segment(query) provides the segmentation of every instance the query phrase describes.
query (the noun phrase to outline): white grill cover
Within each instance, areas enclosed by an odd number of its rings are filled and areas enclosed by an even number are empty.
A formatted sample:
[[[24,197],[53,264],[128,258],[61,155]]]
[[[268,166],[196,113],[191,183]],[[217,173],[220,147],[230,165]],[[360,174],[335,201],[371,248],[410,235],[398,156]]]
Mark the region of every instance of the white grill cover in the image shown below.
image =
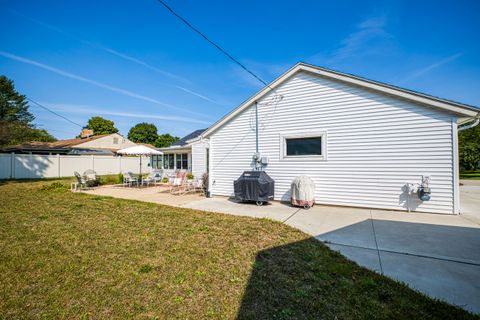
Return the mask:
[[[307,176],[303,175],[298,177],[294,179],[291,185],[291,204],[295,206],[302,206],[302,207],[306,206],[310,207],[314,205],[315,201],[315,184],[312,179]]]

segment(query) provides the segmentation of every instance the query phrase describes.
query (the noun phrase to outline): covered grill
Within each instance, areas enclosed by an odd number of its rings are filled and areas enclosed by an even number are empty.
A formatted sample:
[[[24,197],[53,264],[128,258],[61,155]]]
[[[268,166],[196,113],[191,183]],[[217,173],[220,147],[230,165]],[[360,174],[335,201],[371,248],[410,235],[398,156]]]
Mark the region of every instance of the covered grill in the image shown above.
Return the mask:
[[[300,206],[308,209],[314,205],[315,201],[315,185],[313,181],[307,176],[299,176],[292,181],[291,188],[291,204],[294,206]]]
[[[274,195],[274,180],[264,171],[245,171],[234,183],[234,190],[235,198],[240,201],[254,201],[258,205],[262,205],[263,203],[273,199]]]

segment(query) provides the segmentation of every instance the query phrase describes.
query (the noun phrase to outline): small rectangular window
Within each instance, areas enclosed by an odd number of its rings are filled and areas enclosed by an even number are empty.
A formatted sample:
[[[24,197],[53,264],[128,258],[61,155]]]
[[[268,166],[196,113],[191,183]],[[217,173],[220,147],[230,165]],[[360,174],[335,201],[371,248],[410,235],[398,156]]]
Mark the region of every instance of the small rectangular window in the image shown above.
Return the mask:
[[[113,144],[118,144],[118,137],[114,137],[113,140]]]
[[[316,155],[322,155],[322,137],[309,137],[307,138],[298,138],[286,139],[286,156],[293,156]]]
[[[288,160],[289,158],[294,159],[301,158],[315,160],[326,160],[326,132],[304,132],[306,133],[281,134],[280,137],[281,148],[283,149],[282,154],[282,159]]]

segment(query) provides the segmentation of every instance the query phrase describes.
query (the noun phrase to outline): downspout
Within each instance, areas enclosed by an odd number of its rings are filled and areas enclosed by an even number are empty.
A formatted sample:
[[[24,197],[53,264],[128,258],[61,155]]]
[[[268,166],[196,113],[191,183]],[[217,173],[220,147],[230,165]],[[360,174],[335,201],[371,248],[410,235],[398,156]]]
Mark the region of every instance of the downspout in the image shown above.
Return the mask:
[[[258,114],[258,104],[256,100],[255,102],[255,123],[256,143],[256,151],[254,156],[255,166],[255,170],[257,171],[261,170],[260,167],[260,162],[259,143],[259,133]]]
[[[259,130],[258,123],[258,104],[256,100],[255,102],[255,119],[256,123],[255,127],[256,135],[256,152],[258,155],[259,151],[259,137],[258,128]]]

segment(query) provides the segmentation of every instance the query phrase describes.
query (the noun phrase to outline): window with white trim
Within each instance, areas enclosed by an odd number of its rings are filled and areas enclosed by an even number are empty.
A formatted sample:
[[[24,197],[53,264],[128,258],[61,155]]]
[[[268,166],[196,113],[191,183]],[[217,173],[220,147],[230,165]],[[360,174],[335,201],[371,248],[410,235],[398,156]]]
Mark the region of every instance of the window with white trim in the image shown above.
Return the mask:
[[[175,166],[174,158],[174,154],[164,154],[164,159],[163,163],[164,169],[175,169],[174,164]]]
[[[296,158],[313,158],[322,160],[326,159],[326,135],[325,131],[320,133],[306,133],[287,135],[281,135],[282,153],[283,159]]]
[[[151,167],[155,169],[160,169],[162,168],[162,164],[163,156],[161,155],[152,155],[151,158]]]
[[[188,154],[176,154],[176,169],[183,169],[187,170],[188,168]]]

